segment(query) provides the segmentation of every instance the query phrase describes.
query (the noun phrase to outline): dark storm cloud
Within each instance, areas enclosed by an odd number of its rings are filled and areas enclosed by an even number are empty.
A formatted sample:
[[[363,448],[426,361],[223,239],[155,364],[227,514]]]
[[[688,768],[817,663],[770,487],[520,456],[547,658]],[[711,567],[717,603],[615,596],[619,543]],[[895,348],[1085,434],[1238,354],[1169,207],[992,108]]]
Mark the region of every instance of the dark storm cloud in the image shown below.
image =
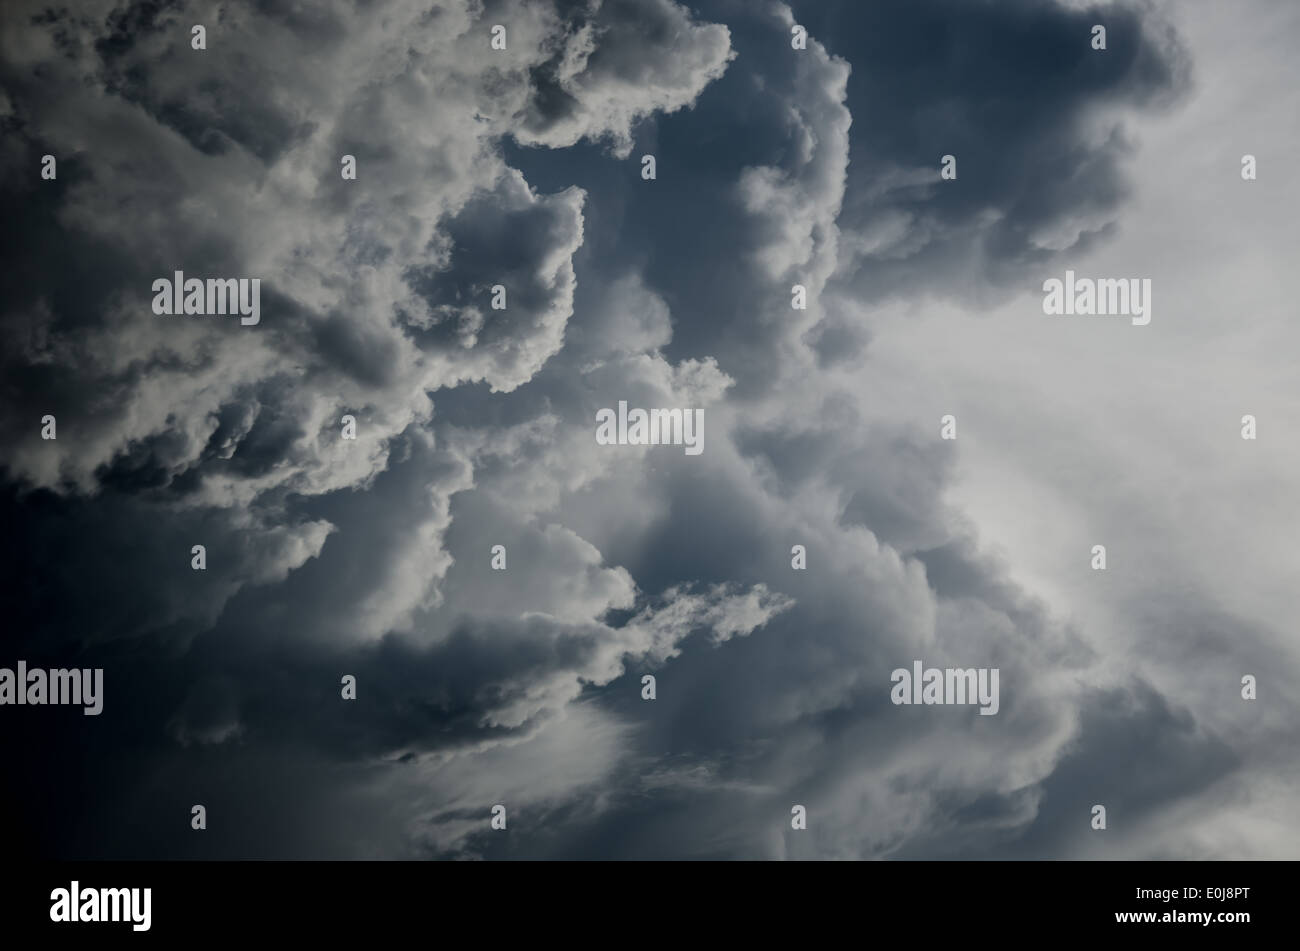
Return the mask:
[[[483,373],[505,388],[534,374],[544,358],[557,349],[570,309],[573,275],[567,255],[557,257],[555,249],[574,248],[582,241],[581,192],[563,192],[555,202],[539,203],[520,179],[505,179],[496,190],[471,199],[455,217],[447,221],[439,238],[451,247],[443,266],[414,266],[404,278],[427,307],[419,316],[402,315],[407,335],[422,349],[449,352],[453,362],[466,351],[485,353],[491,367]],[[498,286],[506,294],[501,308],[492,304]]]
[[[979,858],[996,849],[1006,858],[1029,859],[1123,857],[1124,840],[1136,834],[1149,814],[1174,808],[1181,800],[1195,797],[1241,764],[1242,760],[1221,738],[1205,733],[1188,710],[1175,707],[1148,683],[1137,681],[1085,697],[1079,733],[1048,777],[1037,788],[1016,790],[1002,796],[973,797],[960,791],[942,810],[950,820],[916,838],[895,854],[899,858]],[[1092,829],[1092,806],[1105,806],[1107,824],[1103,835]],[[1112,840],[1119,848],[1107,849]]]
[[[1081,634],[1016,586],[944,500],[952,456],[903,428],[869,425],[851,393],[817,371],[830,348],[847,360],[863,329],[820,298],[994,286],[1039,254],[1034,236],[1114,217],[1122,199],[1121,138],[1089,138],[1084,119],[1093,108],[1151,104],[1180,84],[1181,56],[1131,7],[1107,8],[1113,54],[1101,64],[1083,55],[1091,16],[1041,4],[888,3],[797,10],[724,2],[693,13],[665,0],[593,4],[386,5],[228,6],[210,26],[208,59],[189,55],[187,6],[95,7],[74,17],[5,15],[30,48],[6,40],[6,182],[36,243],[11,248],[27,276],[9,297],[4,340],[10,575],[26,593],[14,647],[34,653],[82,649],[111,671],[103,730],[74,763],[61,753],[86,727],[50,726],[49,743],[11,739],[54,789],[30,851],[103,856],[868,856],[1074,848],[1034,820],[1038,803],[1058,801],[1056,764],[1083,761],[1112,790],[1130,761],[1104,749],[1129,723],[1145,744],[1175,741],[1148,784],[1114,796],[1131,814],[1232,769],[1231,757],[1150,687],[1119,694],[1081,688],[1095,658]],[[265,325],[249,330],[148,314],[147,282],[183,263],[265,276]],[[889,672],[919,657],[938,665],[1001,667],[1005,692],[998,717],[890,705]],[[620,400],[707,409],[705,454],[594,445],[593,413]],[[53,830],[93,770],[103,777],[86,812],[113,828]],[[31,180],[43,149],[72,150],[48,190]],[[959,190],[940,193],[932,180],[943,152],[959,154]],[[513,813],[510,839],[483,834],[488,808],[505,800]],[[186,834],[190,803],[210,806],[211,843]],[[788,47],[793,19],[809,24],[815,43],[797,54]],[[816,817],[804,839],[788,831],[793,802]],[[493,59],[486,29],[508,23],[511,47]],[[60,415],[57,445],[35,436],[42,412]],[[209,544],[207,573],[189,570],[189,544]],[[811,288],[810,312],[790,311],[792,282]],[[639,180],[640,151],[657,154],[659,179]],[[342,153],[359,157],[358,181],[338,178]],[[809,547],[809,571],[790,570],[793,543]],[[870,230],[900,220],[914,245]],[[659,676],[658,700],[639,699],[643,674]],[[340,439],[341,414],[357,416],[359,440]],[[342,675],[358,677],[358,700],[339,699]],[[508,310],[489,308],[494,283],[508,286]],[[493,544],[507,548],[508,571],[490,569]]]
[[[646,281],[669,302],[675,318],[670,357],[715,355],[743,392],[779,377],[788,333],[805,331],[789,310],[789,287],[797,281],[819,291],[816,257],[827,261],[834,240],[840,257],[832,288],[861,302],[908,291],[982,297],[1033,273],[1057,251],[1075,249],[1113,224],[1125,191],[1121,164],[1132,148],[1118,129],[1099,138],[1093,123],[1109,121],[1103,108],[1157,106],[1183,92],[1186,84],[1186,55],[1162,25],[1123,5],[1073,12],[1045,3],[973,4],[943,0],[915,3],[807,4],[785,19],[756,4],[717,4],[705,9],[728,24],[738,57],[692,108],[646,132],[644,149],[658,156],[659,182],[620,191],[621,221],[637,223],[618,238],[627,253],[645,259]],[[844,345],[862,341],[861,317],[835,314],[813,330],[823,357],[843,357]],[[799,57],[775,52],[790,45],[782,24],[796,19],[842,63],[844,72],[812,50]],[[1109,47],[1103,55],[1089,49],[1090,27],[1098,21],[1109,25]],[[959,180],[939,182],[940,157],[958,155]],[[847,164],[834,153],[841,123],[849,134]],[[730,262],[723,272],[715,267],[720,253]]]
[[[626,158],[632,145],[631,128],[639,120],[654,114],[670,114],[693,102],[701,86],[723,74],[730,57],[728,28],[718,23],[695,23],[688,9],[670,0],[589,0],[585,3],[566,2],[556,5],[565,25],[551,56],[528,71],[528,95],[512,134],[521,143],[554,147],[571,146],[584,137],[609,143],[616,154]],[[503,5],[489,5],[486,14],[500,16]]]
[[[1190,64],[1174,33],[1152,12],[1115,3],[1072,9],[1034,2],[968,4],[922,0],[895,8],[872,4],[808,5],[798,11],[816,34],[826,36],[832,49],[851,36],[854,72],[849,81],[849,103],[870,118],[854,127],[842,226],[842,254],[837,289],[858,302],[918,293],[956,297],[969,304],[989,303],[1030,283],[1063,252],[1082,253],[1113,230],[1128,189],[1122,166],[1137,146],[1109,108],[1161,108],[1179,99],[1188,89]],[[820,355],[832,362],[865,339],[848,318],[836,313],[818,330]],[[1107,49],[1100,53],[1085,42],[1095,23],[1107,27]],[[940,159],[955,156],[959,178],[948,183],[939,179]]]
[[[17,219],[31,226],[31,240],[7,250],[35,267],[9,300],[6,380],[16,380],[6,437],[19,448],[7,462],[14,477],[48,485],[62,477],[90,489],[96,468],[164,429],[180,429],[194,448],[208,442],[212,401],[246,404],[253,388],[265,416],[300,416],[307,428],[351,409],[368,409],[367,462],[378,464],[383,440],[430,414],[425,391],[473,379],[509,390],[529,378],[561,345],[574,285],[570,256],[582,241],[580,190],[538,195],[494,153],[529,99],[528,70],[558,45],[577,41],[546,5],[506,3],[495,9],[512,24],[512,45],[498,57],[482,56],[487,27],[469,7],[393,4],[391,10],[321,7],[312,22],[342,21],[341,29],[303,29],[277,5],[267,11],[232,5],[209,23],[209,49],[191,50],[188,25],[204,16],[179,5],[120,8],[105,3],[65,15],[6,8],[10,41],[1,78],[6,91],[4,168],[11,169]],[[676,39],[656,56],[679,56],[690,41],[689,69],[638,70],[635,92],[619,72],[585,65],[600,48],[598,37],[627,42],[616,5],[598,13],[563,79],[584,109],[561,139],[625,137],[628,123],[657,109],[678,109],[727,64],[726,29],[694,23],[682,8],[660,1],[648,7]],[[205,321],[142,322],[153,279],[187,265],[215,274],[261,275],[270,313],[257,332],[239,336]],[[366,473],[361,465],[331,478],[324,434],[304,428],[283,478],[298,490],[350,484]],[[81,431],[80,445],[34,443],[25,420],[38,407]],[[465,299],[503,279],[513,282],[515,309],[489,320],[487,298]],[[46,183],[28,174],[46,148],[63,161],[61,179]],[[455,331],[448,351],[410,345],[433,324]],[[78,386],[124,414],[91,416],[96,400],[69,392],[68,364],[76,361]],[[516,248],[491,281],[486,254],[508,236]],[[339,156],[347,153],[362,161],[356,187],[339,178]],[[287,389],[260,385],[272,376],[293,384],[293,396],[265,405]],[[173,415],[158,416],[157,390],[168,390]],[[319,368],[349,372],[342,386]],[[452,259],[465,278],[445,273]],[[430,298],[430,274],[443,275]]]
[[[320,548],[330,527],[324,522],[301,519],[291,522],[253,512],[233,517],[226,509],[170,507],[150,500],[147,488],[136,483],[104,489],[93,501],[41,491],[20,497],[10,488],[3,499],[8,535],[6,574],[14,625],[5,642],[11,651],[80,648],[90,643],[169,632],[181,645],[216,621],[228,597],[244,585],[280,581]],[[209,568],[202,574],[191,569],[191,547],[203,543]]]
[[[582,687],[618,674],[624,651],[662,653],[690,629],[745,633],[781,602],[720,589],[677,599],[672,618],[640,612],[615,629],[596,623],[609,607],[631,608],[634,588],[626,573],[602,566],[599,552],[564,528],[498,523],[520,559],[533,552],[559,575],[550,617],[475,620],[475,605],[437,587],[454,560],[443,547],[451,496],[473,485],[465,453],[441,450],[413,425],[430,419],[429,391],[470,379],[511,390],[560,348],[574,282],[570,256],[582,240],[581,191],[540,196],[494,156],[494,141],[512,130],[532,141],[625,140],[629,123],[658,109],[679,109],[727,65],[727,34],[669,3],[609,5],[574,35],[545,5],[505,3],[493,8],[512,28],[509,54],[486,59],[486,25],[464,6],[319,9],[309,22],[278,5],[227,7],[210,20],[182,5],[88,6],[74,15],[6,8],[4,168],[28,242],[7,242],[13,264],[30,263],[7,299],[6,372],[13,583],[27,594],[13,647],[37,656],[54,649],[102,651],[109,640],[134,639],[170,663],[136,664],[126,652],[107,662],[120,689],[142,699],[111,714],[106,749],[86,756],[123,784],[163,742],[257,758],[264,746],[288,752],[313,730],[276,729],[298,695],[337,697],[340,666],[354,669],[379,703],[323,747],[348,760],[447,747],[460,720],[479,744],[503,734],[555,715]],[[146,310],[152,278],[176,269],[263,276],[267,319],[255,335],[194,318],[158,319]],[[512,124],[530,100],[529,70],[568,43],[559,81],[576,107],[544,130]],[[338,154],[358,155],[364,197],[341,199]],[[261,664],[287,622],[297,661],[272,674]],[[601,58],[601,38],[624,48],[652,20],[662,44]],[[509,283],[511,309],[495,315],[476,296],[497,281]],[[60,177],[42,189],[31,173],[47,148],[61,159]],[[48,411],[59,417],[59,440],[39,440],[30,424]],[[190,50],[190,23],[206,22],[209,49]],[[208,569],[190,570],[190,544],[207,545]],[[357,416],[358,440],[339,439],[341,414]],[[394,629],[414,639],[408,648],[375,646]],[[455,336],[436,341],[427,329],[451,325]],[[450,693],[418,678],[437,671]],[[446,600],[446,620],[425,617]]]
[[[631,538],[588,525],[579,529],[651,591],[679,576],[773,582],[797,604],[750,638],[670,662],[662,680],[673,687],[647,711],[630,682],[615,682],[604,694],[633,722],[647,721],[639,748],[653,758],[694,757],[694,764],[677,778],[690,792],[664,794],[659,808],[638,797],[636,776],[623,777],[624,802],[608,818],[573,812],[572,846],[578,853],[658,855],[654,841],[711,842],[690,854],[892,854],[925,824],[961,812],[968,797],[1015,802],[1004,830],[1032,822],[1036,782],[1051,773],[1054,751],[1071,735],[1076,711],[1095,702],[1070,683],[1096,658],[1075,632],[1063,629],[1004,577],[1004,566],[978,555],[967,529],[942,501],[950,455],[906,432],[864,432],[847,399],[818,399],[818,389],[791,369],[789,291],[802,252],[811,266],[830,244],[840,193],[836,185],[836,134],[847,125],[837,110],[837,64],[810,54],[809,63],[759,56],[780,24],[728,9],[737,60],[691,112],[657,124],[645,147],[659,156],[661,181],[652,186],[607,184],[592,155],[579,152],[579,176],[593,208],[618,208],[603,229],[595,215],[588,223],[588,243],[617,242],[625,257],[645,263],[643,285],[619,285],[631,302],[609,307],[605,289],[578,289],[575,347],[594,337],[588,323],[656,311],[635,301],[662,296],[674,330],[666,355],[716,355],[744,398],[779,382],[813,398],[782,394],[792,405],[784,414],[750,401],[730,437],[761,475],[658,475],[638,500],[656,516]],[[1122,142],[1090,143],[1083,119],[1108,97],[1140,105],[1178,88],[1173,69],[1137,67],[1127,46],[1118,57],[1119,75],[1079,86],[1057,62],[1033,58],[1018,81],[1032,82],[1038,69],[1055,100],[1017,132],[1026,143],[1056,139],[1102,170],[1092,189],[1040,180],[1041,209],[1030,214],[1003,185],[971,204],[1055,224],[1118,210]],[[976,656],[1001,664],[1010,700],[996,733],[980,729],[974,748],[996,749],[994,765],[943,726],[906,721],[883,700],[889,669],[915,655],[964,666]],[[941,73],[972,60],[969,51],[925,47],[907,28],[908,11],[898,11],[909,56]],[[958,207],[938,231],[973,223],[952,241],[967,250],[984,246],[993,216]],[[823,830],[807,841],[780,835],[791,802],[813,800]],[[799,495],[824,498],[830,488],[829,518],[800,525],[788,506]],[[576,396],[559,382],[564,356],[529,386],[556,401]],[[818,574],[793,575],[788,565],[790,542],[809,541]],[[915,775],[901,767],[917,748],[950,762]],[[901,564],[853,536],[857,528],[918,560]],[[857,72],[874,66],[849,47],[853,30],[831,34]],[[1054,42],[1078,25],[1078,18],[1056,10],[1046,41]],[[1001,27],[1033,31],[1040,14],[1017,7]],[[555,172],[545,155],[517,155],[530,175]],[[971,279],[994,285],[1011,259],[998,258]],[[690,784],[701,774],[729,791],[713,797]],[[870,148],[872,129],[851,126],[853,148]],[[875,782],[884,790],[854,803],[851,790]],[[1164,56],[1164,42],[1143,34],[1147,57]],[[884,595],[890,570],[899,571],[894,602]],[[898,582],[919,566],[924,571],[920,587]],[[927,612],[934,612],[937,641],[923,635]],[[894,94],[888,104],[902,121],[906,97]],[[576,504],[564,511],[571,524],[583,525]],[[890,714],[896,736],[872,723]],[[631,826],[658,830],[646,835],[619,832]]]

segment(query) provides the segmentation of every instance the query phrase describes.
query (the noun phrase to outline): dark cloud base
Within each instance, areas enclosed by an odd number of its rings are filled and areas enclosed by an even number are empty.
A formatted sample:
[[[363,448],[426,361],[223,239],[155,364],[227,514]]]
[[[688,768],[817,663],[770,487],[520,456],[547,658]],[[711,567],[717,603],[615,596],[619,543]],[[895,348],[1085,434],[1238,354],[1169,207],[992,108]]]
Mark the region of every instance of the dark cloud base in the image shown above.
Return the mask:
[[[500,2],[486,6],[232,4],[210,26],[208,60],[189,55],[186,25],[216,15],[184,4],[90,4],[74,13],[15,3],[4,12],[4,256],[1,352],[6,663],[105,668],[105,712],[6,707],[0,741],[11,856],[65,858],[1099,858],[1079,820],[1103,786],[1119,829],[1234,774],[1241,757],[1147,681],[1064,690],[1053,677],[1086,674],[1098,658],[1088,639],[1015,584],[945,498],[953,457],[923,433],[872,424],[826,370],[858,360],[872,337],[859,307],[936,297],[982,306],[1016,293],[1058,257],[1034,236],[1078,224],[1074,253],[1109,235],[1125,207],[1127,139],[1087,133],[1099,113],[1169,108],[1188,88],[1188,55],[1146,6],[931,0],[767,6],[724,0],[687,9],[665,0],[549,4]],[[926,717],[888,703],[889,671],[914,657],[1001,666],[1007,693],[999,717]],[[710,407],[706,456],[598,454],[589,433],[595,409],[627,398]],[[193,274],[261,273],[267,295],[261,328],[169,323],[144,311],[150,279],[182,265]],[[789,284],[802,278],[825,300],[801,323],[789,318]],[[961,156],[958,188],[916,179],[948,152]],[[486,28],[501,21],[513,32],[510,53],[489,60]],[[353,413],[366,437],[349,448],[337,436],[340,414]],[[1109,23],[1108,55],[1089,55],[1088,27]],[[495,543],[509,550],[508,587],[487,566]],[[334,160],[356,154],[362,174],[342,188]],[[816,817],[805,834],[788,829],[792,802]],[[495,802],[510,808],[508,836],[486,826]],[[57,182],[34,176],[45,151],[59,155]],[[810,49],[789,50],[789,23],[808,26]],[[510,286],[506,313],[484,304],[494,283]],[[56,444],[35,437],[43,413],[59,418]],[[809,571],[789,570],[793,542],[809,546]],[[906,221],[903,238],[872,236],[880,220]],[[658,156],[658,180],[640,181],[641,153]],[[190,571],[189,548],[206,544],[208,571]],[[189,830],[191,804],[207,806],[208,830]],[[357,676],[358,700],[340,700],[341,674]],[[659,677],[655,703],[639,699],[643,674]]]

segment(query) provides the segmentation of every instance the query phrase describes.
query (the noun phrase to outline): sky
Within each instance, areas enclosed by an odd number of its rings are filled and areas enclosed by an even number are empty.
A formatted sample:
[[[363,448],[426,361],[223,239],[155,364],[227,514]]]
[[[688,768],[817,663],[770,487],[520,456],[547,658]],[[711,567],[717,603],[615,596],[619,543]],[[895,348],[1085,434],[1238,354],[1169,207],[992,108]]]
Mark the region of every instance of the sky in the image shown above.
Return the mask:
[[[1078,3],[1038,0],[415,2],[80,3],[68,9],[17,0],[0,11],[0,185],[12,224],[0,238],[0,497],[6,625],[0,667],[103,669],[103,709],[0,704],[1,804],[19,823],[15,854],[66,859],[1295,859],[1300,699],[1290,539],[1299,532],[1295,302],[1285,282],[1298,248],[1294,48],[1300,9],[1286,0]],[[1151,280],[1150,323],[1044,313],[1044,281],[1078,277]],[[174,275],[260,280],[260,319],[155,313],[154,282]],[[914,666],[999,671],[998,709],[894,702],[892,672]],[[598,412],[620,406],[703,410],[702,451],[599,440]]]

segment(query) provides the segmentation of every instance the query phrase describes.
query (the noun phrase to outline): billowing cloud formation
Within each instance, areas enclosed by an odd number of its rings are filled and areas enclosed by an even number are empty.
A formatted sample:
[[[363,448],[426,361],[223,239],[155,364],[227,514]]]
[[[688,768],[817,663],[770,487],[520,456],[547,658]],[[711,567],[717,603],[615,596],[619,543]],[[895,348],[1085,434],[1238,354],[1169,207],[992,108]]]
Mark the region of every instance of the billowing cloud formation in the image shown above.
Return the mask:
[[[93,768],[109,776],[91,810],[108,831],[31,832],[30,852],[104,856],[899,856],[1079,853],[1085,846],[1051,827],[1078,769],[1106,773],[1117,736],[1167,747],[1160,778],[1125,799],[1139,812],[1183,789],[1206,789],[1238,766],[1222,740],[1141,677],[1111,678],[1087,636],[1019,587],[945,497],[955,454],[902,422],[882,424],[866,411],[865,302],[889,295],[996,294],[1011,276],[1103,230],[1121,212],[1123,139],[1094,133],[1119,109],[1157,105],[1182,89],[1183,55],[1146,11],[1110,6],[1114,54],[1099,66],[1068,46],[1089,15],[1029,2],[982,8],[937,0],[801,9],[720,2],[696,14],[669,0],[230,7],[84,6],[75,13],[6,7],[2,166],[24,240],[6,239],[4,362],[5,515],[28,553],[3,566],[24,595],[13,649],[36,658],[88,657],[107,668],[106,713],[11,744],[38,763],[95,733],[83,765],[60,767],[68,796]],[[889,672],[918,658],[933,666],[999,667],[1003,694],[998,716],[890,705]],[[174,272],[262,279],[262,322],[151,314],[150,283]],[[634,406],[702,408],[704,451],[595,444],[594,414],[623,400]],[[213,843],[120,831],[176,807],[175,796],[254,816]],[[938,189],[938,157],[958,153],[960,192]],[[508,805],[510,836],[488,830],[488,809]],[[208,16],[208,50],[190,49],[188,28]],[[816,816],[806,834],[789,830],[793,802]],[[57,181],[36,176],[43,153],[59,156]],[[789,47],[794,22],[813,31],[806,51]],[[58,809],[59,794],[35,808],[35,830]],[[640,153],[656,154],[658,178],[640,179]],[[56,415],[58,440],[41,440],[38,420]],[[792,284],[808,289],[808,310],[791,310]],[[195,543],[207,546],[207,570],[189,567]],[[792,546],[806,547],[808,570],[791,568]],[[357,699],[341,699],[343,676],[356,677]]]
[[[529,96],[511,133],[520,143],[555,148],[571,146],[584,138],[608,141],[615,155],[626,159],[633,145],[632,128],[637,121],[655,114],[669,114],[693,103],[703,86],[721,76],[732,56],[727,28],[720,24],[697,24],[685,8],[671,0],[591,0],[568,14],[562,39],[551,44],[552,55],[543,62],[527,66]]]
[[[279,570],[295,569],[321,546],[319,523],[285,521],[283,500],[365,485],[387,466],[390,439],[433,414],[428,393],[471,380],[509,391],[528,379],[561,345],[575,287],[571,256],[582,241],[581,190],[539,196],[498,158],[493,145],[510,126],[483,120],[479,112],[507,118],[524,109],[529,87],[502,74],[526,75],[570,28],[542,5],[524,4],[495,11],[513,25],[513,39],[499,60],[485,54],[488,25],[469,6],[394,5],[389,9],[230,9],[208,27],[209,49],[190,49],[190,23],[203,23],[204,11],[142,6],[58,13],[10,8],[6,160],[34,233],[16,252],[9,306],[4,351],[9,472],[17,480],[87,493],[103,485],[148,489],[155,503],[179,511],[201,506],[232,511],[240,529],[290,535]],[[152,281],[186,269],[191,277],[259,276],[265,316],[256,329],[236,330],[230,320],[152,316]],[[683,105],[727,60],[726,30],[700,28],[711,38],[695,81],[675,79],[670,101]],[[54,183],[16,173],[48,149],[64,162]],[[26,423],[33,413],[55,415],[63,438],[47,443]],[[604,72],[575,67],[570,77],[603,101]],[[682,9],[667,4],[658,14],[677,29],[696,29]],[[622,131],[625,118],[608,127],[589,117],[580,136]],[[342,155],[356,157],[360,177],[355,184],[341,177]],[[507,310],[490,309],[491,287],[508,288]],[[355,442],[340,438],[345,413],[359,420]]]

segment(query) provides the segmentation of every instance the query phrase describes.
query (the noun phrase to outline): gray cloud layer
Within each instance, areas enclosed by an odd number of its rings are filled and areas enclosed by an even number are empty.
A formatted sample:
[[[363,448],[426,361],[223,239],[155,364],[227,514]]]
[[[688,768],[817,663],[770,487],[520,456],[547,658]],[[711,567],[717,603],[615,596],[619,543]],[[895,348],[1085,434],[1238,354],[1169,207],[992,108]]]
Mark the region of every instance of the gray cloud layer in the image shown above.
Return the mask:
[[[955,0],[799,7],[720,2],[692,12],[669,0],[518,2],[195,6],[82,4],[74,14],[11,3],[4,12],[0,165],[22,238],[5,238],[3,365],[4,504],[14,546],[4,565],[18,605],[6,654],[106,667],[106,713],[6,739],[63,792],[35,805],[30,789],[5,794],[34,812],[29,851],[69,856],[310,857],[1060,857],[1095,854],[1085,821],[1092,802],[1113,803],[1140,854],[1169,848],[1135,825],[1233,775],[1243,755],[1139,672],[1117,678],[1089,633],[1020,586],[946,494],[959,457],[928,430],[874,418],[842,370],[867,371],[873,302],[956,297],[981,306],[1108,233],[1125,208],[1126,110],[1159,110],[1186,93],[1189,57],[1153,10],[1124,4],[1077,12],[1038,2],[972,6]],[[261,276],[262,324],[151,314],[149,284],[178,268],[194,276]],[[1000,667],[1001,712],[891,706],[889,672],[918,658],[934,666]],[[705,408],[705,452],[595,444],[595,411],[617,405]],[[55,829],[54,816],[98,774],[83,826]],[[185,824],[191,802],[207,803],[213,831],[196,839]],[[1107,58],[1089,56],[1088,25],[1111,24]],[[938,158],[959,154],[959,182],[939,187]],[[496,802],[511,811],[508,836],[486,827]],[[56,183],[36,177],[44,152],[60,157]],[[815,817],[801,834],[788,827],[793,802]],[[59,439],[41,441],[36,420],[55,413]],[[790,310],[791,284],[808,286],[809,310]],[[789,49],[793,23],[810,27],[809,49]],[[208,50],[187,45],[194,22],[207,23]],[[207,545],[208,571],[189,570],[194,543]],[[791,571],[791,545],[808,547],[808,571]],[[507,50],[489,49],[491,25],[507,25]],[[658,179],[640,180],[643,152],[657,155]],[[357,676],[357,701],[339,699],[342,674]],[[357,181],[340,179],[341,155],[357,156]],[[639,698],[644,673],[659,678],[656,701]],[[492,285],[508,287],[507,310],[490,308]],[[340,438],[342,415],[356,416],[358,439]],[[496,544],[509,552],[506,572],[488,564]]]

